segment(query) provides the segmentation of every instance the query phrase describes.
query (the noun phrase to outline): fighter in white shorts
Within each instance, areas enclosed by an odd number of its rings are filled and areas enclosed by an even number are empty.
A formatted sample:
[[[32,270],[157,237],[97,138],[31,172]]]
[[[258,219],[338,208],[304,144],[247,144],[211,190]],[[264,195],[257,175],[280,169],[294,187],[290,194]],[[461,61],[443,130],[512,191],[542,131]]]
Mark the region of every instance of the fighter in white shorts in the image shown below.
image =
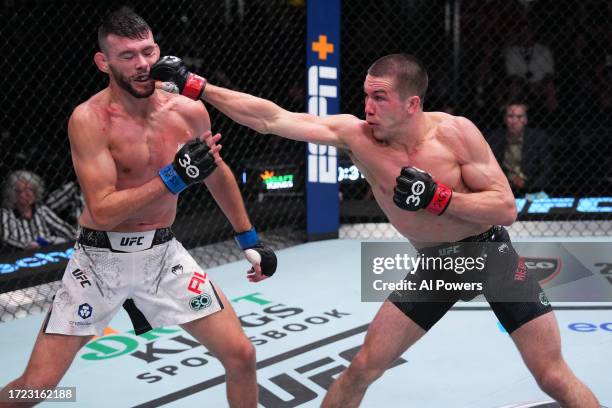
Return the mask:
[[[247,277],[254,283],[274,274],[277,259],[273,252],[262,245],[247,215],[234,175],[219,155],[218,135],[212,136],[209,116],[203,104],[185,97],[158,91],[149,75],[151,66],[159,59],[160,51],[148,24],[131,10],[123,8],[106,17],[97,31],[100,50],[93,56],[98,69],[109,76],[109,86],[77,107],[72,114],[68,126],[72,160],[87,205],[78,221],[81,227],[74,254],[69,263],[49,314],[38,337],[25,372],[0,391],[0,402],[25,406],[21,401],[8,401],[9,390],[32,388],[54,388],[69,367],[77,351],[104,328],[123,304],[128,311],[138,333],[152,327],[178,324],[217,357],[224,366],[228,400],[230,407],[256,407],[257,389],[254,347],[244,333],[230,303],[172,234],[170,228],[176,217],[178,194],[191,185],[204,183],[236,232],[236,240],[252,265]],[[203,83],[193,77],[184,87],[196,97],[202,90]],[[203,219],[211,214],[201,213]]]
[[[169,228],[134,233],[102,232],[82,227],[75,250],[63,276],[62,285],[56,295],[44,329],[46,333],[53,333],[77,335],[99,335],[124,303],[138,334],[152,327],[161,327],[189,322],[221,310],[223,305],[208,275],[174,237]]]

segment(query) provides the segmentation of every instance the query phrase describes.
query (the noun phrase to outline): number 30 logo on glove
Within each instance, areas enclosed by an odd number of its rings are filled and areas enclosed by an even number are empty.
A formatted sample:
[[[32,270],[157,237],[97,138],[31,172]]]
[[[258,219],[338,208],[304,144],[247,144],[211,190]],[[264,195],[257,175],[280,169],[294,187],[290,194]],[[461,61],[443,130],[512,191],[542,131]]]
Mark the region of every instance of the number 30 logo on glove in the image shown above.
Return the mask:
[[[186,174],[191,178],[196,178],[200,175],[199,170],[196,166],[189,164],[191,163],[191,159],[189,155],[188,154],[184,154],[184,159],[179,159],[178,161],[180,166],[184,168],[185,168]]]
[[[425,186],[424,182],[420,181],[417,181],[412,185],[411,190],[413,194],[406,197],[406,204],[418,206],[419,205],[421,200],[420,196],[422,195],[425,190]]]
[[[393,202],[400,208],[410,211],[417,211],[421,209],[425,209],[434,214],[439,215],[443,213],[448,205],[452,196],[452,189],[442,184],[436,182],[430,174],[415,167],[403,167],[400,174],[396,180],[396,186],[394,190]]]

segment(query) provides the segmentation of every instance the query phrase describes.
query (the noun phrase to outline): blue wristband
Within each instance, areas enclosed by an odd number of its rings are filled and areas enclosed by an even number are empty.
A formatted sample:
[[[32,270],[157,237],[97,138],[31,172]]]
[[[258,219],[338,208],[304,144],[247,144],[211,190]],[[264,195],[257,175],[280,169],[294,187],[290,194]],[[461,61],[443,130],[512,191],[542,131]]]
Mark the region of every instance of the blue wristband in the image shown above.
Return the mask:
[[[256,232],[255,228],[251,228],[250,230],[236,235],[235,238],[236,242],[240,248],[240,249],[244,250],[252,247],[258,244],[260,241]]]
[[[188,186],[175,170],[172,163],[166,166],[159,171],[159,175],[162,180],[166,186],[173,194],[177,194],[187,188]]]

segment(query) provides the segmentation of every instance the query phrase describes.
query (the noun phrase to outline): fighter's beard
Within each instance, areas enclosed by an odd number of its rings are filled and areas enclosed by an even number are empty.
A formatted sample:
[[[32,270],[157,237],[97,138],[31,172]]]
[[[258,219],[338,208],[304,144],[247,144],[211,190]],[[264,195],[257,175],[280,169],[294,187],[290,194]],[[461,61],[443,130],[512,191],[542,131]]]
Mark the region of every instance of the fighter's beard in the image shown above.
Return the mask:
[[[155,90],[155,86],[153,82],[149,82],[150,87],[147,88],[143,91],[139,91],[135,89],[132,85],[129,80],[125,79],[123,75],[115,70],[111,65],[110,67],[114,78],[119,87],[127,91],[128,93],[136,98],[147,98],[153,94]]]

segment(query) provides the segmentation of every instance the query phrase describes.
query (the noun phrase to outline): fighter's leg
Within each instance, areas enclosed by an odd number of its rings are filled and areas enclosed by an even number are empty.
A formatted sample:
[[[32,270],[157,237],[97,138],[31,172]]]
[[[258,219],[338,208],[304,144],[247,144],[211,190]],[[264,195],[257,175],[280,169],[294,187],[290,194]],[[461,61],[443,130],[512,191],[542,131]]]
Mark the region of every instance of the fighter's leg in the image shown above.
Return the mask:
[[[454,302],[443,303],[431,302],[409,303],[410,311],[400,311],[401,304],[395,304],[386,300],[369,327],[364,344],[349,366],[331,386],[323,402],[322,406],[326,408],[339,407],[345,408],[358,407],[369,385],[383,374],[397,358],[426,333],[428,329],[444,315]]]
[[[180,325],[218,358],[225,368],[226,372],[227,397],[231,407],[256,407],[258,395],[255,366],[255,349],[241,328],[239,321],[230,303],[219,288],[215,286],[216,292],[224,306],[224,309],[211,315]]]
[[[595,408],[600,406],[596,398],[589,388],[576,377],[563,358],[561,351],[561,341],[557,322],[553,312],[549,312],[535,318],[513,331],[511,335],[525,363],[535,378],[541,389],[565,407]]]
[[[5,407],[19,406],[20,407],[36,405],[33,403],[19,403],[14,405],[3,401],[9,401],[8,396],[9,390],[14,389],[39,388],[52,388],[56,386],[67,371],[79,349],[85,345],[93,336],[76,336],[56,334],[45,334],[42,329],[39,333],[31,355],[29,361],[23,374],[19,377],[8,384],[0,392],[0,406]]]

